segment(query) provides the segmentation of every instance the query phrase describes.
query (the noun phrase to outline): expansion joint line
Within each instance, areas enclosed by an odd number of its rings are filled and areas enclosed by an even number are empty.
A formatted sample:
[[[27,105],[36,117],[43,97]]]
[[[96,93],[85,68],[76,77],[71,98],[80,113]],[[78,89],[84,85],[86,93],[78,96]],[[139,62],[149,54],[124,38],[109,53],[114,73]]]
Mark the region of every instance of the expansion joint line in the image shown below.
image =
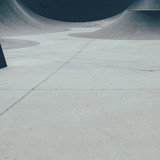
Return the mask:
[[[73,56],[69,59],[56,70],[51,74],[43,80],[30,90],[23,96],[17,101],[4,111],[1,113],[0,112],[0,116],[2,116],[7,112],[10,110],[16,105],[29,95],[31,92],[35,90],[45,82],[53,76],[63,68],[75,58],[83,52],[94,40],[93,38],[92,40],[90,40],[86,45],[85,43],[84,47]]]

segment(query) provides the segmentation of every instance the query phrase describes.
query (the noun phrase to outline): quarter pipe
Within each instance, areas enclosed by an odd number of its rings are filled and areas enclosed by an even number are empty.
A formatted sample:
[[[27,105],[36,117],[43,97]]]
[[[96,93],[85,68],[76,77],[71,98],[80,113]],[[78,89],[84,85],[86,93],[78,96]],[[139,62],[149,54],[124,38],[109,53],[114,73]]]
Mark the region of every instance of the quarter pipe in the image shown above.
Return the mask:
[[[137,1],[132,5],[120,16],[111,23],[105,26],[101,29],[95,32],[91,33],[81,34],[76,34],[79,36],[92,38],[109,39],[118,39],[145,40],[159,40],[160,38],[160,1],[156,0],[150,1],[152,0],[140,0],[142,1]]]

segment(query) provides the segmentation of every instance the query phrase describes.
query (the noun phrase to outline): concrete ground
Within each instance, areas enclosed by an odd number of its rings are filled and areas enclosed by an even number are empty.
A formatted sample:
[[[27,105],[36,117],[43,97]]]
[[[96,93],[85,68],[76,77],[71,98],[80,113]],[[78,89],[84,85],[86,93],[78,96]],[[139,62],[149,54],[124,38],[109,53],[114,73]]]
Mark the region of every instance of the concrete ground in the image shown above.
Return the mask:
[[[114,40],[87,39],[72,37],[69,34],[92,31],[93,28],[79,28],[59,33],[23,36],[7,38],[21,40],[36,42],[36,45],[25,48],[5,49],[4,51],[9,67],[4,69],[0,70],[0,160],[19,160],[160,160],[160,66],[160,41]]]

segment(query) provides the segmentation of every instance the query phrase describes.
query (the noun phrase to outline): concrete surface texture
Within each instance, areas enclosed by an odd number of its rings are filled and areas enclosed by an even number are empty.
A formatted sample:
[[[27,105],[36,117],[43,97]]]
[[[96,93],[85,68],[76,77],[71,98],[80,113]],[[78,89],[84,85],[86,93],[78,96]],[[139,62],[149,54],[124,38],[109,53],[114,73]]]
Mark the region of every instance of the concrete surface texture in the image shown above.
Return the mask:
[[[10,49],[5,51],[9,67],[0,71],[0,108],[1,112],[0,121],[0,126],[1,130],[0,135],[0,154],[2,159],[31,160],[43,160],[48,159],[69,160],[73,159],[84,160],[104,160],[108,159],[117,160],[139,160],[143,159],[148,160],[160,160],[160,136],[160,123],[159,118],[160,110],[159,106],[160,102],[160,76],[159,72],[160,68],[160,55],[159,51],[160,41],[139,41],[103,40],[76,38],[67,36],[72,33],[92,31],[89,28],[83,28],[59,33],[13,37],[12,38],[29,40],[31,41],[36,40],[40,45],[19,49]]]
[[[154,27],[153,22],[157,22],[157,29],[159,23],[155,17],[151,20],[150,16],[143,12],[139,12],[127,11],[113,18],[87,23],[69,23],[52,20],[40,16],[13,0],[0,0],[1,7],[0,20],[0,41],[2,41],[3,49],[9,67],[0,70],[0,159],[5,160],[115,160],[160,160],[160,97],[160,39],[152,40],[154,35],[153,31]],[[124,24],[126,19],[126,26],[130,24],[126,18],[130,16],[132,20],[145,22],[148,27],[148,31],[151,37],[147,38],[143,36],[142,40],[132,40],[135,38],[134,34],[129,34],[130,38],[121,36],[113,37],[118,39],[99,38],[94,36],[89,38],[70,36],[73,35],[91,33],[90,35],[100,31],[117,23],[123,33],[123,29],[120,25],[120,21]],[[113,28],[116,33],[119,29]],[[102,34],[105,35],[106,29]],[[132,31],[138,31],[138,28]]]

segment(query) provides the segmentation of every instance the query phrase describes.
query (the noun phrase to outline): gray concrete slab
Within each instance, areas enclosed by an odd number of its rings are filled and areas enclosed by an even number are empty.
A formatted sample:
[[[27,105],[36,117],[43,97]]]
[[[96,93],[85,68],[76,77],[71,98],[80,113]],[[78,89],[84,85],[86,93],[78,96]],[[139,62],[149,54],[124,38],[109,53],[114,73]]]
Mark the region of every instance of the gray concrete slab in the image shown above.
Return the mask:
[[[4,52],[9,67],[0,71],[0,159],[5,160],[111,160],[160,160],[160,106],[160,54],[159,52],[160,40],[152,41],[152,39],[159,39],[159,32],[160,21],[155,17],[150,18],[150,14],[132,11],[127,11],[116,17],[103,21],[88,23],[64,23],[44,18],[39,16],[27,9],[15,0],[0,0],[0,7],[1,11],[0,18],[0,32],[1,36],[6,36],[0,39],[4,45]],[[107,40],[107,38],[116,39],[150,39],[141,41],[135,40]],[[79,32],[89,39],[74,37],[69,35],[78,35]],[[94,38],[101,38],[100,40]]]
[[[160,100],[159,101],[160,91],[97,91],[99,90],[92,91],[64,91],[44,90],[42,91],[34,91],[3,116],[0,119],[1,133],[0,131],[1,142],[0,149],[2,158],[15,159],[33,160],[37,159],[53,159],[66,160],[75,159],[82,160],[103,159],[126,160],[130,159],[139,160],[143,159],[150,160],[150,159],[157,160],[159,159],[160,138],[159,140],[160,127],[159,114],[160,110],[159,106]]]
[[[160,41],[114,41],[98,40],[94,40],[84,51],[54,77],[52,77],[42,85],[38,88],[43,89],[159,89],[160,82],[159,75],[159,71],[160,67],[159,62],[160,58],[159,49]]]
[[[81,39],[69,38],[67,40],[64,33],[62,38],[60,34],[58,38],[56,38],[56,33],[55,35],[49,34],[45,34],[47,35],[40,35],[35,37],[35,35],[29,36],[25,36],[30,40],[34,39],[41,45],[37,45],[33,47],[19,49],[15,49],[5,50],[5,52],[8,64],[8,68],[6,70],[2,70],[0,71],[3,76],[1,77],[0,84],[0,89],[31,89],[46,78],[48,76],[54,72],[63,65],[67,61],[84,47],[90,40],[86,39],[83,41],[79,40]],[[16,38],[22,39],[26,37],[24,36],[21,36]]]
[[[40,86],[39,89],[92,89],[123,89],[136,90],[155,89],[159,89],[160,84],[160,80],[159,78],[160,74],[156,72],[150,72],[131,70],[121,68],[113,67],[107,67],[94,65],[78,64],[74,63],[74,64],[69,65],[64,69],[59,72],[56,76],[52,77]]]
[[[67,32],[39,35],[35,35],[15,37],[8,37],[9,39],[13,38],[39,42],[39,45],[26,48],[5,50],[6,57],[9,67],[0,71],[0,111],[9,110],[0,116],[0,148],[0,155],[1,159],[32,160],[51,160],[55,159],[62,160],[104,160],[108,159],[113,160],[160,160],[160,127],[159,115],[160,111],[159,107],[160,85],[159,63],[160,58],[159,53],[159,47],[160,41],[116,41],[87,39],[70,37],[69,34],[75,33],[93,31],[89,28],[77,28]]]

